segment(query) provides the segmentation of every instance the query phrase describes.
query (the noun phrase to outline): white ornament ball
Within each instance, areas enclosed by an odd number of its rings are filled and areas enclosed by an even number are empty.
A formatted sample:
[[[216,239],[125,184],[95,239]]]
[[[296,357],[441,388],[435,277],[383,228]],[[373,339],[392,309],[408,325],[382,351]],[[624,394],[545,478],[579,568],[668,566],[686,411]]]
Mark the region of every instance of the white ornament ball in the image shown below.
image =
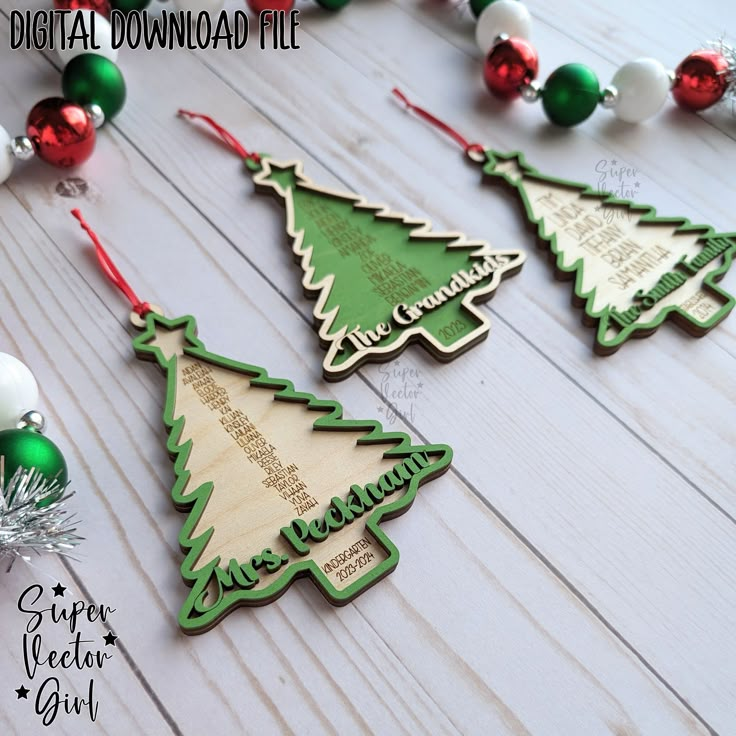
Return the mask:
[[[618,97],[613,111],[618,118],[628,123],[638,123],[655,115],[663,106],[668,96],[670,88],[670,77],[664,66],[655,59],[647,58],[641,58],[634,61],[629,62],[620,68],[613,77],[612,84],[618,91]]]
[[[65,67],[73,58],[86,53],[94,53],[105,57],[114,63],[118,58],[118,50],[112,48],[112,27],[108,20],[99,13],[95,13],[94,24],[94,39],[89,36],[86,49],[83,40],[75,39],[73,48],[69,48],[68,37],[74,27],[76,15],[81,13],[84,17],[84,30],[91,35],[92,23],[91,17],[94,11],[86,9],[70,12],[66,17],[65,24],[67,36],[67,48],[62,50],[61,45],[61,25],[57,25],[54,42],[59,58]],[[80,35],[82,31],[81,21],[77,21],[75,35]],[[92,41],[100,48],[92,48]]]
[[[494,44],[497,37],[502,34],[523,39],[528,39],[531,31],[531,15],[525,5],[518,0],[495,0],[483,10],[477,20],[476,31],[476,38],[477,44],[483,54],[487,54]]]
[[[218,12],[224,7],[224,0],[173,0],[173,5],[180,11],[191,11],[193,16],[200,12],[206,12],[211,15]]]
[[[38,394],[38,387],[35,379],[29,368],[17,358],[4,353],[0,353],[0,430],[13,429],[24,414],[29,411],[37,408]]]
[[[14,166],[15,158],[11,150],[11,143],[12,139],[4,128],[0,125],[0,184],[4,183],[10,176]]]

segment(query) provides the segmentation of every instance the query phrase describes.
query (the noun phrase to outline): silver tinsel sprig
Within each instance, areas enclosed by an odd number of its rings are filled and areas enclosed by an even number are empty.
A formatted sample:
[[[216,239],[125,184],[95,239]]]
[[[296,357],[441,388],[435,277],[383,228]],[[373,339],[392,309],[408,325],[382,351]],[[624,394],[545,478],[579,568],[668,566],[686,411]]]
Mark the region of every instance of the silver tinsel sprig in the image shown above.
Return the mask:
[[[54,553],[68,555],[83,538],[76,534],[76,520],[66,507],[67,500],[73,495],[55,479],[49,479],[34,469],[30,470],[19,468],[7,484],[0,478],[0,560],[8,559],[8,571],[18,557],[29,561],[31,554]],[[50,496],[56,498],[52,503],[37,505]]]
[[[714,41],[708,41],[706,45],[709,48],[719,53],[727,60],[728,66],[726,73],[728,86],[722,100],[730,104],[732,113],[736,116],[736,47],[728,43],[727,43],[723,37]]]

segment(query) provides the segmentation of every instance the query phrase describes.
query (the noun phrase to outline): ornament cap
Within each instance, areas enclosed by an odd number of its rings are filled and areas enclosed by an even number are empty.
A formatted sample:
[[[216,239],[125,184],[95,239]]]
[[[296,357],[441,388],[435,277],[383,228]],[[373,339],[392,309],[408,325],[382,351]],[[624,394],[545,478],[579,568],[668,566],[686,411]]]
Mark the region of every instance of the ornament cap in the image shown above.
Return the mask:
[[[20,419],[17,425],[17,428],[29,431],[37,432],[42,434],[45,431],[46,423],[44,416],[39,412],[35,410],[32,410],[25,413]]]

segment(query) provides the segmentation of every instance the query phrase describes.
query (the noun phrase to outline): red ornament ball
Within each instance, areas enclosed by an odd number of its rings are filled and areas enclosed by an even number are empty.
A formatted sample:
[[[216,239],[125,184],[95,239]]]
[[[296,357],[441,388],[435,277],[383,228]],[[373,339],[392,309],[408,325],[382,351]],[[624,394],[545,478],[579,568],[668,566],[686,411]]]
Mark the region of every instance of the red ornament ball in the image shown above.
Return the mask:
[[[54,7],[58,10],[73,10],[88,9],[99,13],[109,20],[111,13],[111,5],[109,0],[54,0]]]
[[[247,0],[248,6],[252,12],[259,14],[264,11],[288,11],[292,9],[294,5],[294,0]]]
[[[37,155],[49,164],[62,168],[77,166],[87,160],[93,152],[95,143],[95,129],[91,120],[84,108],[77,104],[61,98],[47,98],[36,104],[29,114],[27,121],[27,135],[32,142]]]
[[[687,110],[696,111],[710,107],[720,100],[728,88],[730,75],[728,61],[720,52],[710,49],[704,49],[692,53],[682,61],[676,70],[675,80],[672,90],[673,97],[679,106]]]
[[[484,79],[489,90],[496,96],[502,99],[512,99],[519,96],[519,88],[535,79],[538,72],[538,54],[532,45],[524,39],[515,36],[494,45],[487,56],[484,66]]]

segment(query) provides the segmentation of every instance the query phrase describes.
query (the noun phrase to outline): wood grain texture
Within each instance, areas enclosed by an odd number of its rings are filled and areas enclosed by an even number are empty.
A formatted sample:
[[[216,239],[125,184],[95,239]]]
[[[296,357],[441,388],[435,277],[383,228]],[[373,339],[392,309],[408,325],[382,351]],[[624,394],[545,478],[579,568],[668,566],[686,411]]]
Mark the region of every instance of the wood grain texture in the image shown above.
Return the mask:
[[[730,733],[734,728],[735,501],[733,491],[736,328],[729,319],[700,341],[668,328],[604,361],[589,355],[591,335],[569,304],[569,286],[555,284],[510,198],[480,184],[480,175],[443,139],[403,113],[387,95],[394,83],[477,139],[501,151],[519,148],[543,172],[594,184],[599,161],[622,160],[636,167],[642,198],[660,211],[732,231],[734,182],[721,174],[736,164],[732,120],[718,112],[703,120],[671,111],[632,132],[599,115],[565,135],[547,128],[535,106],[497,106],[481,88],[469,17],[458,17],[445,5],[402,3],[355,3],[338,16],[304,12],[300,52],[122,53],[130,100],[119,120],[100,135],[96,156],[78,173],[87,189],[76,201],[57,194],[60,173],[31,163],[0,190],[0,348],[28,362],[39,379],[50,433],[68,455],[87,538],[80,564],[41,560],[38,568],[117,607],[118,632],[131,660],[117,661],[102,689],[102,721],[88,733],[339,733],[646,734]],[[195,312],[209,349],[262,366],[288,366],[298,388],[341,401],[351,417],[392,417],[390,382],[399,380],[374,365],[335,387],[320,381],[320,352],[283,229],[283,211],[252,192],[252,185],[230,153],[172,115],[180,105],[212,113],[252,148],[306,161],[312,178],[432,219],[435,226],[472,233],[498,247],[523,247],[530,253],[523,272],[494,299],[490,339],[451,365],[440,366],[411,348],[399,363],[419,374],[422,392],[411,404],[397,402],[395,424],[419,441],[447,442],[455,448],[455,472],[431,483],[404,518],[387,526],[403,557],[395,573],[349,606],[335,611],[304,583],[267,608],[236,613],[215,630],[192,641],[179,633],[175,617],[181,595],[177,538],[183,518],[169,504],[173,472],[164,448],[161,377],[133,359],[125,329],[126,308],[96,269],[69,209],[73,200],[99,232],[142,297],[161,303],[170,315]],[[697,23],[678,1],[664,18],[654,2],[626,9],[569,0],[552,8],[531,4],[544,72],[572,59],[591,63],[605,79],[621,61],[645,53],[672,64],[714,31],[702,20],[734,12],[707,1]],[[18,131],[32,102],[58,90],[58,74],[41,55],[7,51],[7,21],[2,21],[0,103],[5,128]],[[18,567],[4,582],[2,642],[8,661],[0,681],[3,722],[9,733],[29,733],[29,720],[13,703],[21,622],[13,609],[15,595],[38,574]],[[733,292],[733,274],[722,285]]]

